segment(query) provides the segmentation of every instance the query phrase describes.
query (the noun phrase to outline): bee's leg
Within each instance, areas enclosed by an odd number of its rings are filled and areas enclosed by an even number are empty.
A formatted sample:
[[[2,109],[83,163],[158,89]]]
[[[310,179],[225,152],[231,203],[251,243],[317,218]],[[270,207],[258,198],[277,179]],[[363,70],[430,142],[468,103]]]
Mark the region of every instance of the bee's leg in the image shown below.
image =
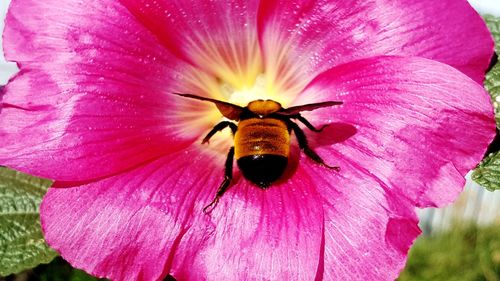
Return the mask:
[[[229,126],[231,128],[233,135],[234,135],[237,129],[236,123],[235,125],[234,123],[227,121],[223,121],[214,126],[214,128],[206,135],[207,136],[203,139],[202,144],[208,143],[211,137],[216,133],[224,129]]]
[[[324,128],[328,126],[328,124],[324,125],[320,128],[318,129],[312,125],[309,121],[299,114],[297,114],[297,115],[292,118],[294,118],[298,119],[301,122],[309,129],[312,131],[317,132],[321,132]]]
[[[216,195],[212,202],[208,205],[203,208],[203,212],[206,214],[213,210],[216,207],[219,200],[227,190],[232,180],[233,159],[234,157],[234,147],[231,147],[228,153],[227,158],[225,164],[225,174],[224,179],[219,188],[217,191]]]
[[[323,166],[338,171],[340,170],[340,167],[336,166],[331,166],[327,165],[319,155],[313,150],[309,147],[307,139],[304,133],[297,124],[293,123],[290,120],[289,125],[295,134],[298,141],[299,146],[309,158]]]

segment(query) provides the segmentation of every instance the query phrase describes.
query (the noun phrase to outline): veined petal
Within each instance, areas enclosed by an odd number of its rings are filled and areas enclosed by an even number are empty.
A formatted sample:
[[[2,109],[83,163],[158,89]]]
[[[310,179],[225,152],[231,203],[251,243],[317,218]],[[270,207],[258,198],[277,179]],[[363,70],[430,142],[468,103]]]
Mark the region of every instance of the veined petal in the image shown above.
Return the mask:
[[[66,188],[51,188],[44,199],[41,208],[41,223],[47,242],[75,267],[81,268],[94,275],[119,280],[161,280],[169,271],[176,249],[188,230],[210,224],[202,222],[209,216],[202,215],[202,207],[212,198],[209,192],[214,192],[220,182],[221,170],[216,168],[217,157],[199,153],[197,149],[175,153],[152,162],[146,165],[103,180],[76,187]],[[210,228],[202,228],[199,233],[198,240],[203,239],[204,231],[209,232]],[[193,244],[193,251],[200,246]]]
[[[328,134],[335,136],[335,130],[319,136],[316,143],[318,152],[334,165],[337,158],[344,158],[357,165],[359,169],[366,171],[375,176],[396,194],[401,194],[419,207],[441,206],[454,200],[463,187],[465,174],[477,164],[483,156],[486,148],[495,134],[495,127],[490,99],[483,87],[450,66],[422,58],[378,57],[345,64],[334,68],[318,76],[299,97],[299,104],[315,101],[342,100],[344,105],[336,108],[320,110],[307,115],[314,124],[340,123],[355,129],[351,135],[334,144],[335,139],[329,140]]]
[[[405,264],[409,247],[420,232],[417,224],[418,220],[415,213],[413,204],[399,194],[395,194],[368,171],[361,168],[356,162],[340,157],[331,160],[341,167],[341,171],[337,172],[325,169],[302,156],[301,163],[315,181],[318,191],[322,198],[325,212],[324,265],[322,273],[317,280],[394,280]]]
[[[164,0],[120,0],[148,29],[156,35],[163,45],[175,54],[214,75],[233,87],[240,89],[251,86],[262,69],[260,53],[257,38],[256,20],[259,1],[234,0],[230,1]]]
[[[383,55],[419,56],[436,60],[453,66],[465,73],[478,82],[482,82],[493,52],[493,40],[484,22],[465,0],[424,1],[379,1],[375,0],[339,1],[309,0],[290,1],[280,0],[271,0],[261,2],[258,21],[259,35],[265,61],[266,74],[280,86],[293,85],[298,89],[318,74],[336,65],[364,58]]]
[[[192,110],[194,102],[184,100],[170,94],[175,91],[187,91],[206,95],[213,80],[198,70],[196,74],[192,68],[166,51],[152,34],[139,23],[125,8],[115,1],[53,1],[13,0],[7,17],[4,38],[7,59],[19,62],[22,71],[6,87],[0,119],[0,136],[2,140],[0,151],[0,163],[32,174],[59,180],[86,180],[115,173],[146,161],[185,147],[198,137],[203,127],[215,122],[213,116],[206,113],[210,105],[195,104],[196,110]],[[65,168],[71,162],[71,169]]]
[[[414,210],[415,206],[441,206],[454,200],[463,186],[465,173],[479,161],[495,133],[491,104],[482,87],[463,74],[447,65],[421,58],[378,57],[350,63],[336,67],[318,76],[299,97],[298,104],[305,104],[315,101],[340,100],[345,103],[341,107],[319,110],[306,115],[317,125],[332,123],[332,127],[318,134],[309,134],[312,146],[330,165],[340,166],[340,172],[333,172],[314,164],[308,159],[302,160],[323,199],[325,214],[324,280],[394,280],[404,266],[410,245],[420,232]]]
[[[180,280],[314,280],[321,263],[323,231],[323,212],[320,199],[314,188],[312,179],[299,167],[292,178],[267,190],[263,190],[247,182],[239,173],[235,173],[236,184],[230,188],[210,214],[204,214],[202,210],[213,198],[217,189],[223,178],[223,158],[200,152],[200,147],[170,155],[141,167],[101,181],[74,188],[52,188],[44,199],[41,210],[42,224],[48,243],[73,265],[98,276],[105,276],[114,280],[155,280],[164,276],[169,272]]]
[[[180,280],[314,280],[322,270],[323,236],[323,212],[320,199],[314,187],[314,180],[309,177],[303,168],[299,167],[293,177],[266,190],[262,190],[239,176],[236,184],[222,198],[218,206],[211,214],[214,229],[212,234],[206,240],[206,246],[194,250],[189,239],[181,242],[178,253],[174,260],[173,275]],[[194,260],[186,259],[185,253],[192,253]],[[191,231],[192,237],[197,237],[195,231]]]

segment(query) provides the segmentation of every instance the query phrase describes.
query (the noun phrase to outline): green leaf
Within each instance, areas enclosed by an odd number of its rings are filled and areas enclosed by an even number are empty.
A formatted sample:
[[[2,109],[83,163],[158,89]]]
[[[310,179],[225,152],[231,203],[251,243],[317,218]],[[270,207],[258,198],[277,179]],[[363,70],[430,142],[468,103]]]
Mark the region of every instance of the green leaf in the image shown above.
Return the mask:
[[[473,172],[472,179],[482,186],[491,191],[500,189],[500,152],[495,152],[486,157]],[[500,128],[500,64],[498,63],[486,74],[485,87],[491,96],[493,103],[497,128]],[[500,19],[492,16],[485,16],[484,18],[496,42],[496,52],[500,54]]]
[[[493,16],[487,15],[484,17],[486,23],[496,42],[496,52],[499,53],[500,53],[500,18],[497,18]]]
[[[500,152],[496,152],[491,154],[487,157],[480,163],[479,167],[475,169],[472,175],[472,179],[482,186],[491,191],[498,190],[500,189]]]
[[[42,198],[51,184],[49,180],[41,179],[26,175],[6,168],[0,167],[0,276],[4,276],[30,268],[42,263],[48,263],[58,254],[47,246],[44,240],[41,230],[39,219],[39,206]]]
[[[499,107],[500,99],[500,64],[498,63],[486,74],[485,87],[486,89],[491,95],[495,110],[495,114],[497,123],[497,127],[500,128],[500,111]],[[500,54],[500,19],[490,15],[486,15],[484,18],[487,25],[495,40],[496,44],[496,52]]]
[[[500,110],[499,106],[500,102],[500,65],[498,62],[488,73],[486,76],[485,85],[486,90],[488,91],[491,96],[493,103],[493,104],[495,111],[495,115],[497,126],[497,128],[500,128]]]

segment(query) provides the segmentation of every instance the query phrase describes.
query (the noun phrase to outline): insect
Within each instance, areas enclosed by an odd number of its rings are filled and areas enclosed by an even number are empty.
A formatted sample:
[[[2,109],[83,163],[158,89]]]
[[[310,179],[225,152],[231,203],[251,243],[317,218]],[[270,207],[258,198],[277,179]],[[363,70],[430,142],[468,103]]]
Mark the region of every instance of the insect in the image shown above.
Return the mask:
[[[307,139],[301,128],[292,120],[296,120],[302,123],[310,130],[316,132],[320,132],[328,125],[325,125],[318,129],[302,116],[300,112],[343,104],[339,101],[330,101],[284,108],[278,102],[271,100],[256,100],[251,102],[245,107],[209,98],[188,94],[175,93],[180,96],[214,103],[223,116],[236,122],[223,121],[214,126],[212,130],[206,135],[202,142],[203,144],[208,143],[211,137],[228,126],[234,135],[234,146],[230,148],[226,159],[224,179],[219,188],[213,201],[202,210],[206,213],[210,208],[215,207],[220,199],[229,187],[232,180],[233,161],[235,157],[238,165],[244,177],[262,189],[266,189],[283,175],[286,169],[290,153],[290,141],[291,131],[295,134],[300,148],[310,159],[325,167],[338,171],[341,168],[327,165],[318,154],[309,147]]]

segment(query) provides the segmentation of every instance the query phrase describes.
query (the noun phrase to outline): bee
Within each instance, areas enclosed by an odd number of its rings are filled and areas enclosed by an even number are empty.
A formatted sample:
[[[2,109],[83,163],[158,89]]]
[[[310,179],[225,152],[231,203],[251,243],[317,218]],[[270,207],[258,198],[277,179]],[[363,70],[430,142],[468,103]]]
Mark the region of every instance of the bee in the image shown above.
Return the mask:
[[[290,141],[291,131],[295,134],[300,148],[308,157],[320,165],[339,172],[340,167],[327,165],[317,153],[309,147],[306,136],[302,129],[292,120],[296,120],[304,124],[310,131],[320,132],[328,125],[325,125],[318,129],[299,113],[303,111],[309,111],[342,104],[342,101],[329,101],[284,108],[278,102],[271,100],[254,100],[244,107],[222,101],[190,94],[174,93],[178,96],[214,103],[222,115],[232,121],[222,121],[213,127],[201,142],[205,144],[218,132],[228,127],[231,129],[234,139],[234,145],[229,150],[225,164],[224,178],[212,202],[203,209],[205,213],[216,206],[219,200],[227,190],[231,183],[232,179],[233,162],[235,157],[238,166],[244,177],[260,188],[266,189],[283,175],[286,169],[290,155]]]

